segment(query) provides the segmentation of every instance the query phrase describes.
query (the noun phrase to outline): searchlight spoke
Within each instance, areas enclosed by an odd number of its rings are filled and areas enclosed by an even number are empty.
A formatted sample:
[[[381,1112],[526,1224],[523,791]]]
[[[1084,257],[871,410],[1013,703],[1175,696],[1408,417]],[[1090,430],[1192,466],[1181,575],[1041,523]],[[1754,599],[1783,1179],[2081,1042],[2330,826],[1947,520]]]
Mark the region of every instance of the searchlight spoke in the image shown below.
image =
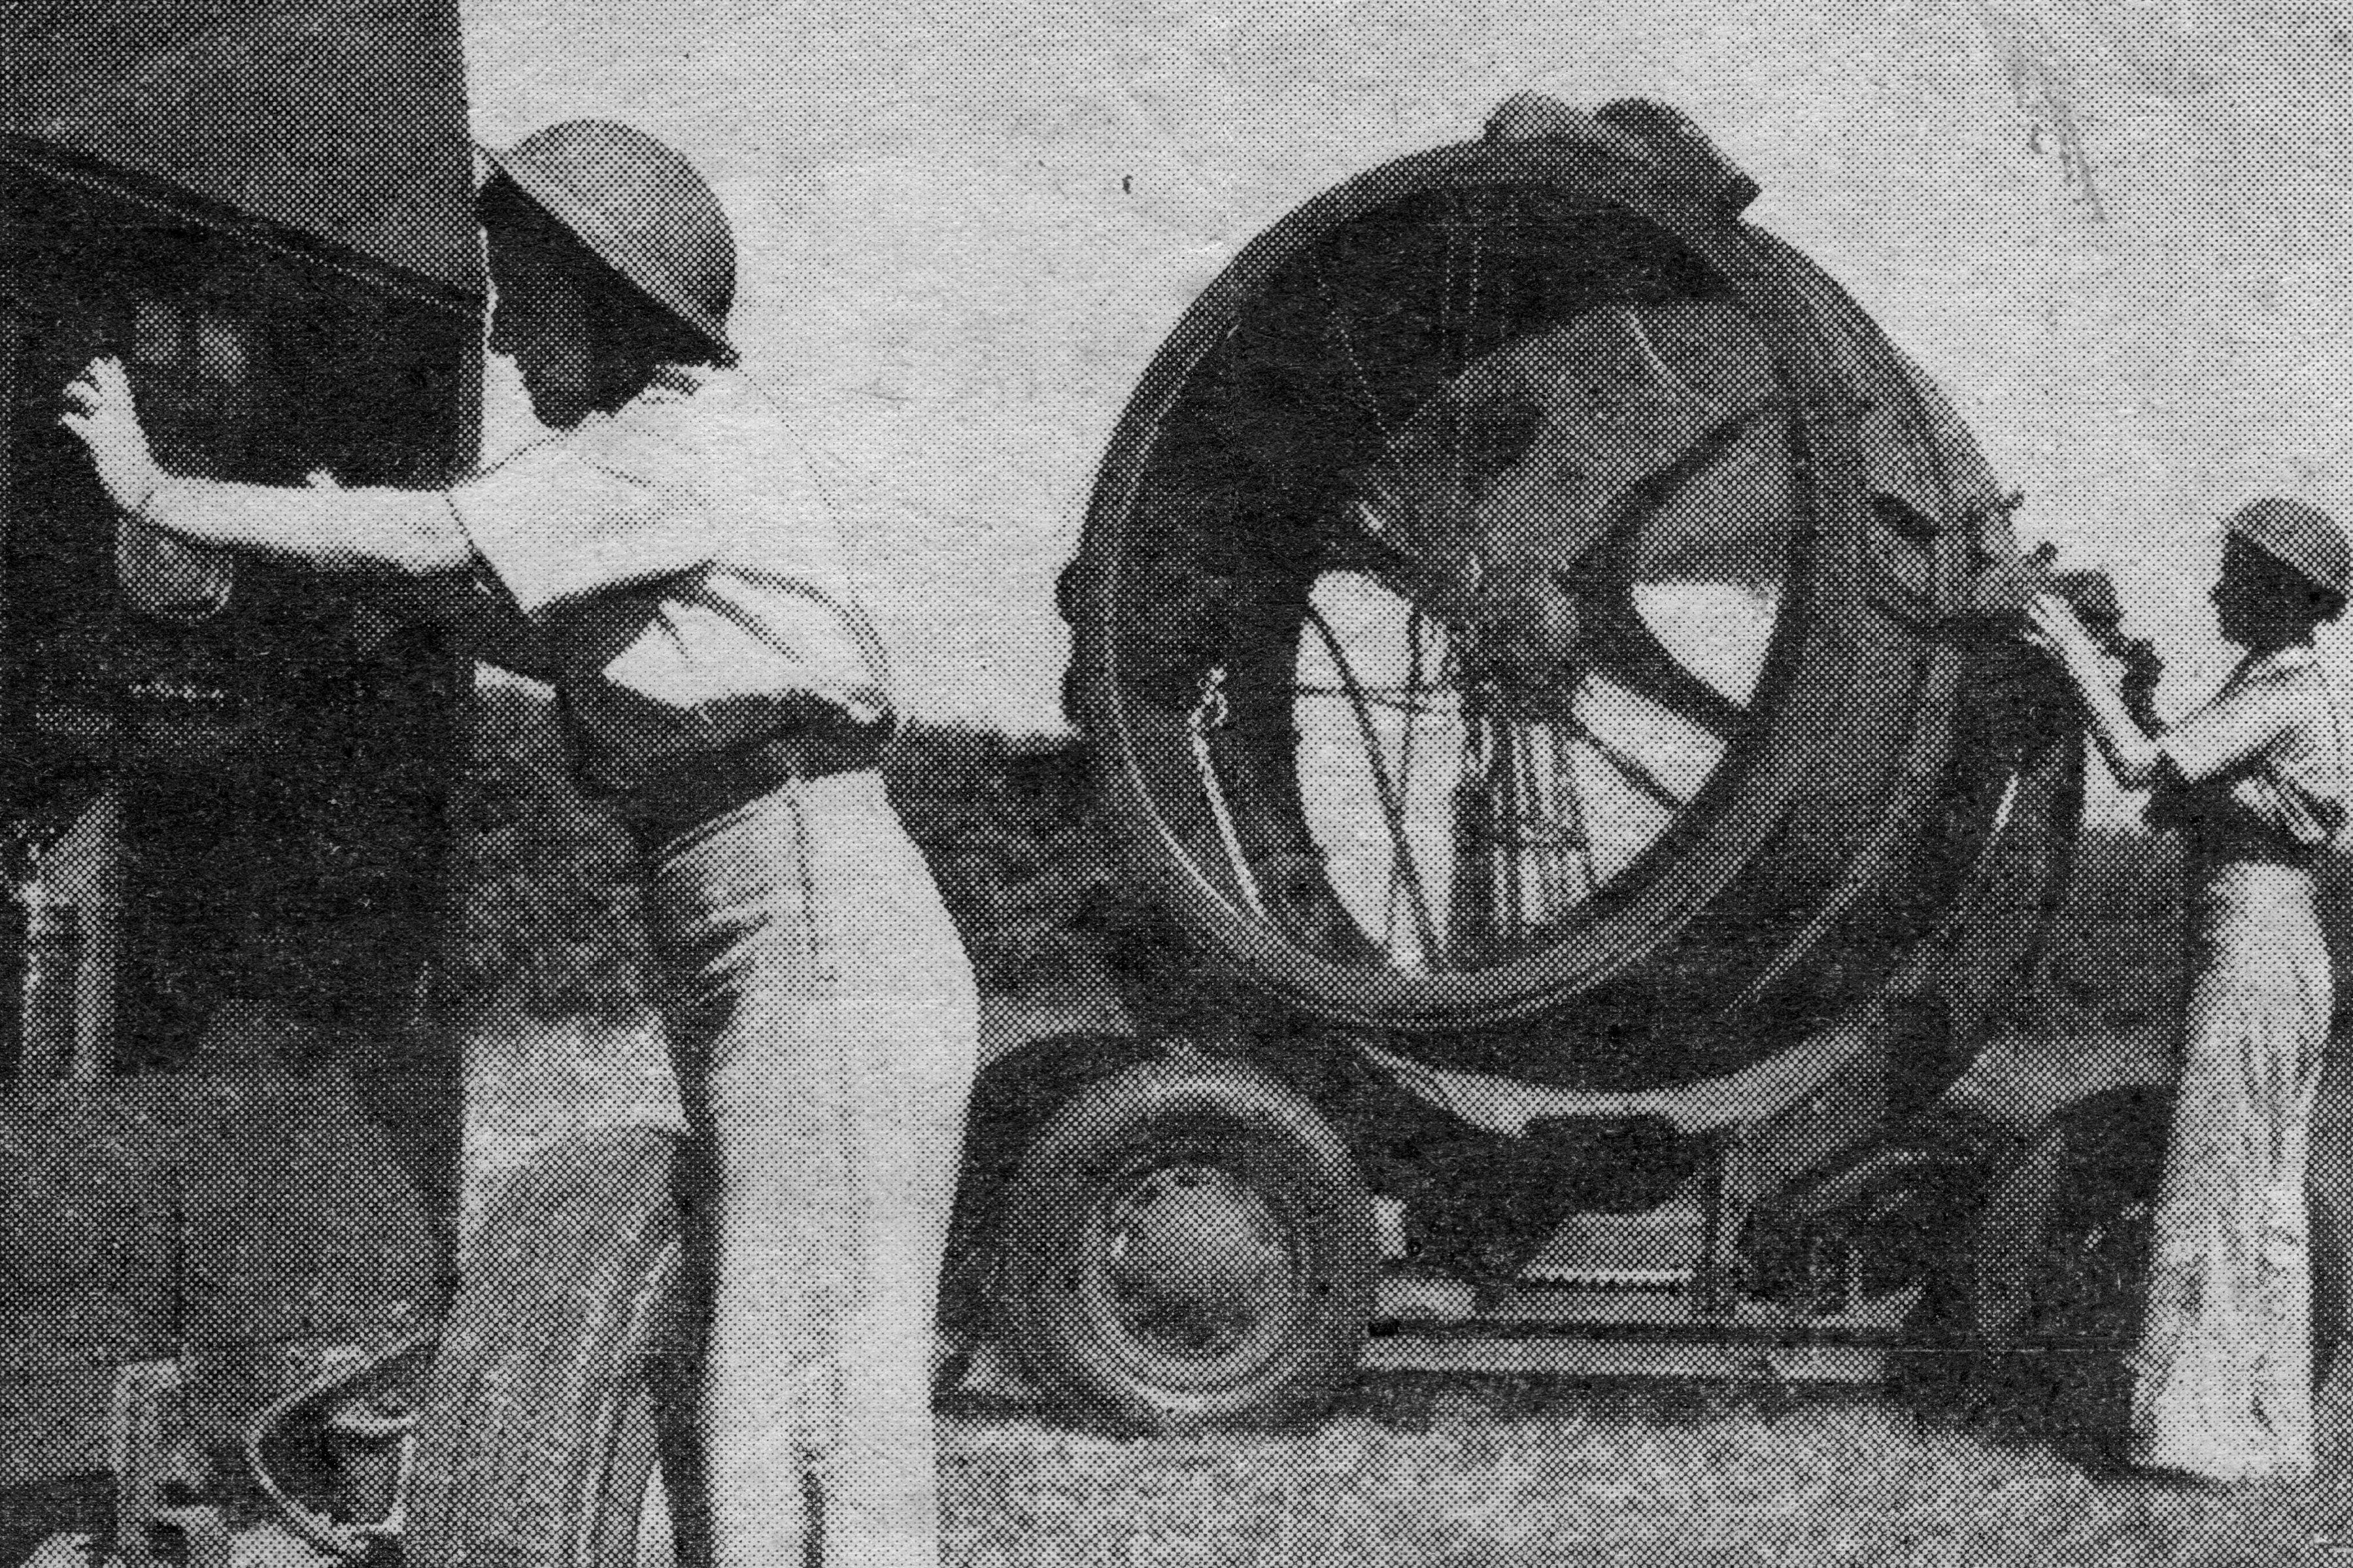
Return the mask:
[[[1643,306],[1616,305],[1512,337],[1497,311],[1517,304],[1487,210],[1465,193],[1432,258],[1425,344],[1452,369],[1418,407],[1390,401],[1329,280],[1315,277],[1332,367],[1384,444],[1330,513],[1300,630],[1291,696],[1301,810],[1337,904],[1381,961],[1412,972],[1491,968],[1554,943],[1693,815],[1755,721],[1758,689],[1781,628],[1794,498],[1787,412],[1767,363],[1750,367],[1672,306],[1655,331]]]

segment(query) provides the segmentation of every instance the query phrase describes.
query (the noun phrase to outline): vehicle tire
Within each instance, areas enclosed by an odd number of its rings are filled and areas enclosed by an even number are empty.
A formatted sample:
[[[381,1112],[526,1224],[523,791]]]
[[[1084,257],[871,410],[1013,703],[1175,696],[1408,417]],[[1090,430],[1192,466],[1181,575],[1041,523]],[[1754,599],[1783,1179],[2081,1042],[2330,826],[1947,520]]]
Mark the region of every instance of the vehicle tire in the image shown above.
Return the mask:
[[[1277,1422],[1318,1410],[1356,1369],[1370,1314],[1377,1260],[1371,1197],[1352,1155],[1313,1104],[1257,1069],[1231,1062],[1167,1058],[1130,1067],[1082,1090],[1048,1121],[1024,1158],[1005,1207],[999,1314],[1006,1342],[1039,1382],[1119,1430],[1172,1432]]]
[[[626,1568],[639,1562],[640,1527],[650,1498],[695,1496],[680,1412],[695,1344],[682,1282],[681,1217],[672,1189],[678,1140],[653,1128],[615,1129],[568,1141],[544,1152],[509,1183],[486,1223],[436,1358],[422,1415],[403,1560],[412,1568]],[[673,1549],[678,1562],[694,1560],[682,1530]],[[643,1533],[659,1538],[666,1518]],[[653,1489],[658,1469],[668,1489]]]
[[[2161,1164],[2168,1133],[2169,1095],[2158,1086],[2113,1090],[2054,1121],[2013,1166],[1976,1231],[1965,1340],[1991,1382],[1974,1395],[1997,1418],[2109,1439],[2121,1432],[2130,1397],[2123,1360],[2137,1342]],[[2346,1063],[2332,1060],[2316,1110],[2306,1188],[2312,1274],[2311,1379],[2323,1407],[2353,1412],[2353,1100]]]
[[[2129,1415],[2131,1388],[2127,1360],[2139,1338],[2151,1243],[2156,1186],[2153,1169],[2104,1181],[2079,1163],[2069,1198],[2055,1211],[2042,1256],[2027,1342],[2040,1353],[2046,1370],[2038,1383],[2043,1419],[2055,1433],[2106,1450],[2120,1441]]]
[[[2124,1359],[2137,1339],[2152,1213],[2166,1137],[2168,1098],[2155,1086],[2132,1086],[2106,1092],[2060,1115],[2031,1142],[1978,1214],[1970,1259],[1965,1342],[1979,1354],[1984,1413],[1999,1422],[2103,1443],[2123,1431]]]

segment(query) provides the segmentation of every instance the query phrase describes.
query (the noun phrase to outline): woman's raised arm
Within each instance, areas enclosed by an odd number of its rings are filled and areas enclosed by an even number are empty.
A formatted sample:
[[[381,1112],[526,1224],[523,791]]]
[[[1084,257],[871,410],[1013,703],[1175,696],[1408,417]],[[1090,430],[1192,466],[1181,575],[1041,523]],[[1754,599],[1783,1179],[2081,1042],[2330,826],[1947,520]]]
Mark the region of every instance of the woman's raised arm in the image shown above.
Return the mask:
[[[58,421],[88,448],[100,483],[118,508],[153,526],[195,543],[276,558],[333,573],[391,573],[415,579],[470,569],[473,551],[442,492],[372,489],[296,489],[232,483],[170,475],[155,459],[138,416],[127,373],[118,358],[94,360],[64,392],[66,409]]]
[[[2099,647],[2066,602],[2051,594],[2040,594],[2027,606],[2036,642],[2057,659],[2086,710],[2094,735],[2118,782],[2127,788],[2146,788],[2156,783],[2166,757],[2162,745],[2141,728],[2109,677]]]

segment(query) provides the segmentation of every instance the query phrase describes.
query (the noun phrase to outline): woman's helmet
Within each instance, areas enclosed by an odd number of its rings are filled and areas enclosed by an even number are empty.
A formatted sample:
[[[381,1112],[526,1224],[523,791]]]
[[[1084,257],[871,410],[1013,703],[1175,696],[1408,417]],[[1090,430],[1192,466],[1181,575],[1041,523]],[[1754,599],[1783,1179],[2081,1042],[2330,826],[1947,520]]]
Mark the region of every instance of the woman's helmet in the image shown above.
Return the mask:
[[[490,163],[614,269],[718,349],[727,363],[736,356],[725,327],[735,287],[736,253],[731,225],[712,189],[680,153],[648,135],[617,122],[582,119],[544,128],[507,151],[482,150]]]
[[[2247,504],[2225,521],[2225,531],[2283,564],[2342,605],[2353,578],[2353,550],[2342,527],[2329,515],[2299,501],[2267,497]]]

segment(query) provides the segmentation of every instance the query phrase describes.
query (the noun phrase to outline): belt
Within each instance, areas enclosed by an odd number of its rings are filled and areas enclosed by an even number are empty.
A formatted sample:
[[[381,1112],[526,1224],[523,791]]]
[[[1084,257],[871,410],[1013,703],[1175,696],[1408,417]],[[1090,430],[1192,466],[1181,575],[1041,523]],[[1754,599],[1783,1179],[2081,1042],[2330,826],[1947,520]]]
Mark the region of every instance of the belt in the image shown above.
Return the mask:
[[[877,764],[881,748],[876,731],[811,731],[770,739],[729,752],[677,761],[672,773],[638,786],[625,797],[622,816],[641,847],[649,850],[724,814],[792,784],[870,769]]]

